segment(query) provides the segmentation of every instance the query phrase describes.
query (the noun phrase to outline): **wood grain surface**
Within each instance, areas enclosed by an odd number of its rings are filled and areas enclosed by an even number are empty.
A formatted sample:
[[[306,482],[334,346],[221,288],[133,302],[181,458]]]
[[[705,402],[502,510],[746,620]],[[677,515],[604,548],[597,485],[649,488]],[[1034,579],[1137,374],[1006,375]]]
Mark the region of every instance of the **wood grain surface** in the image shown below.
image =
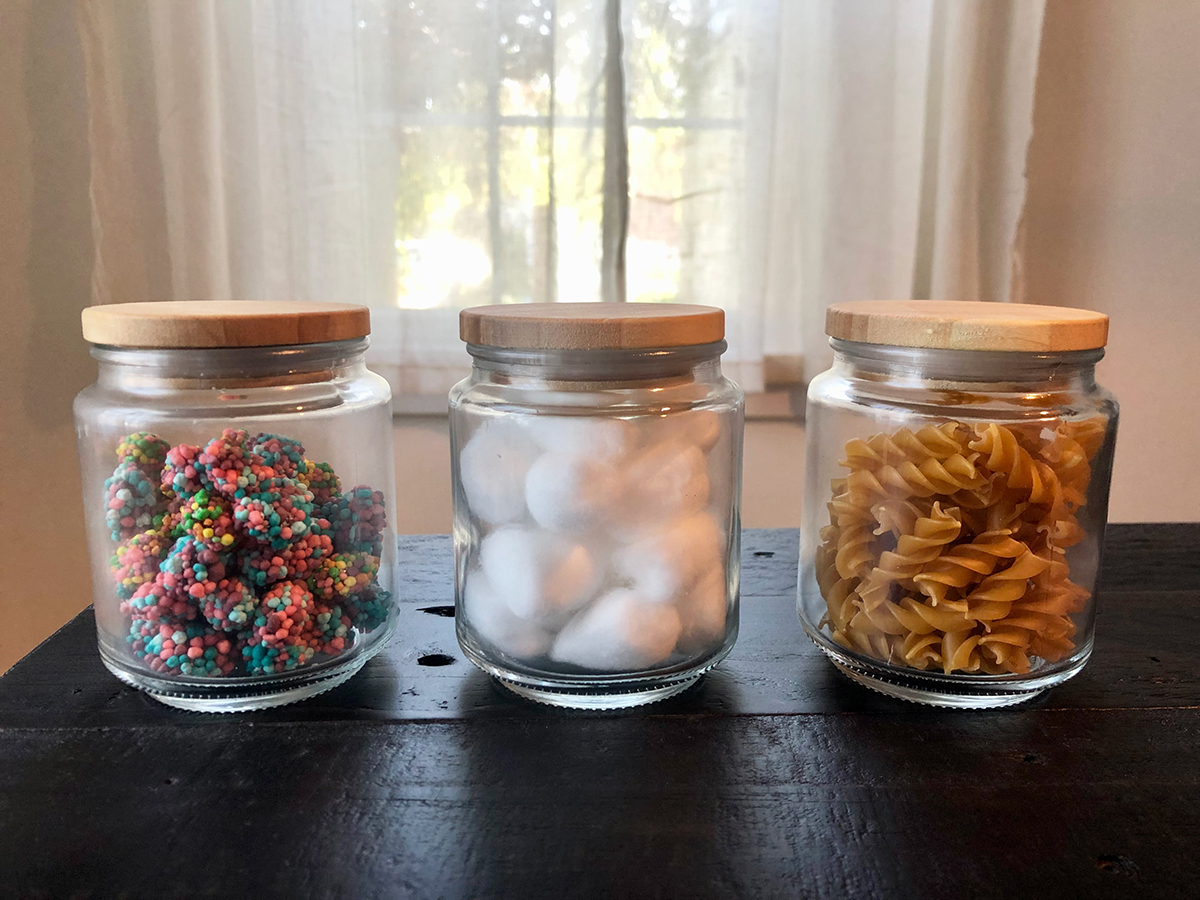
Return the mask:
[[[506,348],[545,349],[619,350],[677,347],[715,343],[724,339],[724,311],[716,307],[682,304],[641,302],[589,303],[545,303],[480,306],[462,310],[460,314],[460,338],[467,343]]]
[[[84,338],[92,343],[112,346],[150,348],[210,348],[300,345],[361,338],[370,334],[370,313],[367,307],[353,304],[304,301],[174,301],[100,305],[83,309],[81,318]]]
[[[899,300],[895,301],[863,301],[834,304],[826,310],[826,333],[835,338],[863,343],[937,349],[1044,352],[1060,352],[1100,348],[1106,345],[1109,322],[1107,315],[1087,310],[1016,303]]]
[[[733,654],[694,689],[661,704],[616,714],[555,711],[518,700],[463,661],[454,639],[449,538],[402,538],[403,608],[396,640],[351,682],[311,701],[263,713],[216,716],[172,711],[114,680],[98,663],[91,612],[81,614],[0,680],[0,896],[662,897],[1181,898],[1200,894],[1195,848],[1200,832],[1200,584],[1200,525],[1110,527],[1093,660],[1077,678],[1027,704],[1003,711],[950,713],[894,701],[847,682],[803,636],[794,610],[796,532],[747,531],[744,538],[742,630]],[[446,665],[422,665],[440,654],[452,658]]]

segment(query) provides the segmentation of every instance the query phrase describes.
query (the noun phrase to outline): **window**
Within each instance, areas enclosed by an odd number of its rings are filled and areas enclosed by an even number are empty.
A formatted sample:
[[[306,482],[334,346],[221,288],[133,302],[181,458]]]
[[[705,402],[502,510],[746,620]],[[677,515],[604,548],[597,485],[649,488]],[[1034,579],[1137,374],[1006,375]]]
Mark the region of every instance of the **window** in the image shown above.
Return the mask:
[[[451,4],[425,0],[404,5],[378,4],[358,25],[393,40],[399,53],[395,103],[380,116],[392,126],[400,150],[396,212],[396,303],[407,310],[489,303],[599,299],[606,268],[617,269],[617,249],[605,241],[605,220],[628,225],[624,253],[624,296],[631,300],[689,300],[696,280],[728,279],[736,215],[725,223],[743,185],[742,91],[746,82],[744,36],[737,28],[736,2],[695,3],[642,0],[622,5],[601,0],[509,0],[497,3]],[[612,91],[625,94],[625,103],[607,103]],[[621,156],[628,161],[628,177],[618,171]]]
[[[442,394],[467,363],[457,336],[457,308],[477,303],[614,299],[708,303],[727,310],[726,370],[750,392],[770,382],[809,376],[826,365],[823,310],[833,300],[920,296],[1003,300],[1021,296],[1020,222],[1043,4],[1030,0],[937,4],[888,0],[310,0],[302,4],[131,0],[79,6],[87,60],[97,302],[170,297],[344,299],[373,306],[373,361],[400,392]]]

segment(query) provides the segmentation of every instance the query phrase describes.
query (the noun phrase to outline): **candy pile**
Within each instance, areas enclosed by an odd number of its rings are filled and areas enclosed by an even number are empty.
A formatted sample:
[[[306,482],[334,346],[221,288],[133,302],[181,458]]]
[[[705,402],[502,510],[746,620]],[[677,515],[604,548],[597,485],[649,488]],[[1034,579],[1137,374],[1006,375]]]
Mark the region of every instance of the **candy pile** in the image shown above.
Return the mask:
[[[697,658],[718,649],[725,639],[728,608],[725,562],[729,538],[716,517],[729,508],[731,487],[726,453],[710,453],[722,436],[721,422],[714,412],[695,410],[635,423],[626,420],[512,415],[483,421],[461,449],[459,472],[469,511],[483,531],[477,563],[465,576],[462,599],[465,620],[481,640],[509,656],[529,660],[541,657],[595,671],[638,671],[663,663],[674,654]]]
[[[117,447],[118,466],[104,484],[106,521],[117,547],[110,564],[120,609],[131,621],[127,639],[132,653],[158,674],[197,676],[254,676],[285,672],[350,649],[357,635],[373,631],[387,619],[391,597],[377,581],[387,516],[382,493],[360,485],[342,494],[340,480],[328,464],[308,461],[302,444],[288,437],[227,429],[202,447],[170,443],[155,435],[141,432],[125,437]]]

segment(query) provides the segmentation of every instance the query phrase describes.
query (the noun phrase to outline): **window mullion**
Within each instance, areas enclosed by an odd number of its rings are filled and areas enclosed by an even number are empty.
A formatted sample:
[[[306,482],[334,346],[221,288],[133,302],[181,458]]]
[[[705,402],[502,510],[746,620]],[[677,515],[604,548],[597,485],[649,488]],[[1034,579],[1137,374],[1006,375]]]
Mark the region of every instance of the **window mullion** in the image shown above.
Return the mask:
[[[555,149],[557,54],[558,21],[557,10],[557,0],[549,0],[547,11],[549,15],[549,86],[547,139],[548,145],[547,170],[547,198],[545,300],[549,302],[557,302],[557,221],[555,171]]]
[[[629,203],[628,150],[626,126],[625,89],[620,0],[606,0],[605,110],[601,282],[601,300],[608,302],[623,302],[626,298],[625,245],[628,226]]]
[[[500,177],[500,88],[503,75],[500,10],[498,1],[491,4],[492,16],[492,76],[488,81],[487,161],[488,169],[488,226],[492,265],[491,302],[496,305],[501,302],[504,294],[504,270],[502,252]]]

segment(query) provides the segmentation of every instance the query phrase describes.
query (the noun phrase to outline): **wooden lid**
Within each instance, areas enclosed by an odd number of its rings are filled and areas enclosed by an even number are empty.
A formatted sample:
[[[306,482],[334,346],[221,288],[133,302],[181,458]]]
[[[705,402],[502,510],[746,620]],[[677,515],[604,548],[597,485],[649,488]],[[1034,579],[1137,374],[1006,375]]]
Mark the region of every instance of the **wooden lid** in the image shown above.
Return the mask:
[[[82,311],[83,335],[90,343],[126,347],[157,348],[222,348],[310,344],[361,338],[370,334],[370,311],[364,306],[338,303],[274,301],[176,301],[102,305],[87,308]]]
[[[695,305],[635,302],[622,303],[537,303],[473,307],[460,312],[460,338],[470,344],[519,349],[646,349],[710,344],[724,340],[724,311],[720,308]]]
[[[834,304],[827,309],[825,332],[833,338],[864,343],[935,349],[1037,352],[1056,352],[1092,349],[1106,346],[1109,317],[1100,313],[1080,309],[1009,303],[913,300],[909,301],[866,301]]]

